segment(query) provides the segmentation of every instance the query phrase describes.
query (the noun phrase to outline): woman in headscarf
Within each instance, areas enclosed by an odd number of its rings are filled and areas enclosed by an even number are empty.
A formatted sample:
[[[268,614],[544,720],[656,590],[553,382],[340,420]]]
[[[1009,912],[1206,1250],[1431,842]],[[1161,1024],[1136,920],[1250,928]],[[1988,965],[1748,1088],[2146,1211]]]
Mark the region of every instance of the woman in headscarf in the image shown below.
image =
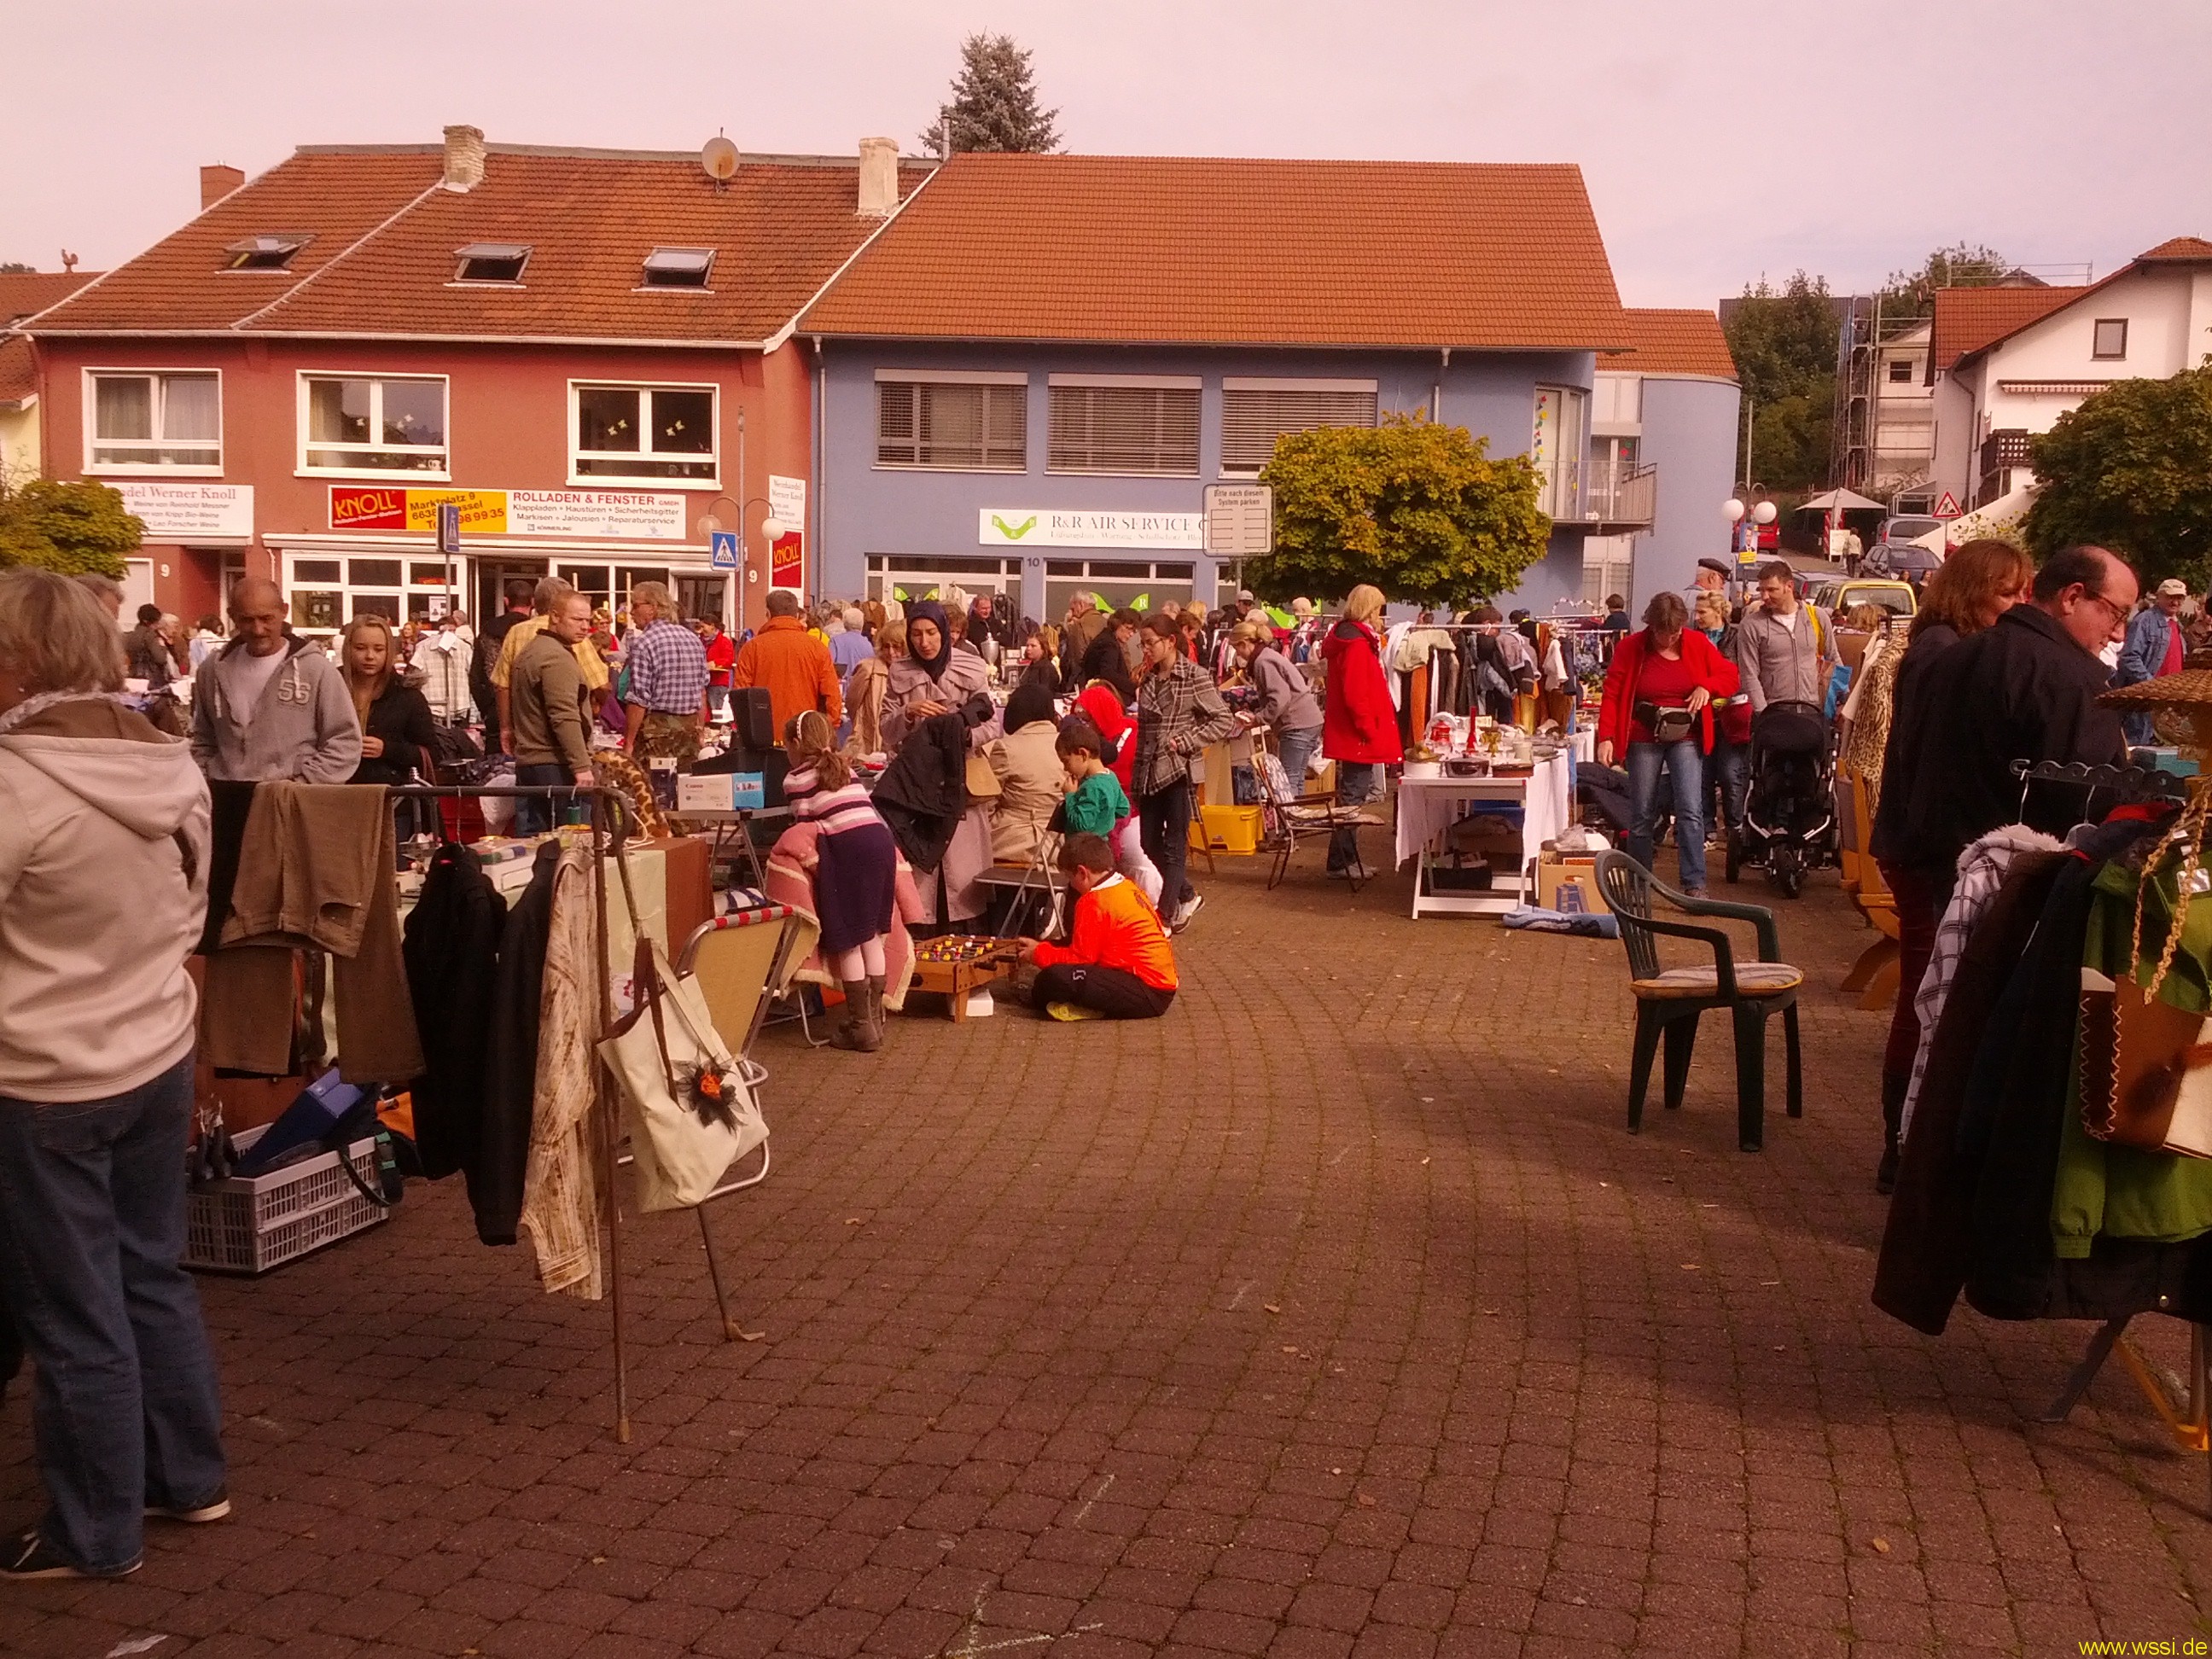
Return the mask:
[[[1048,821],[1062,798],[1064,769],[1057,752],[1057,711],[1051,690],[1039,681],[1024,679],[1012,692],[1003,714],[1004,735],[984,750],[1001,792],[992,805],[991,851],[995,863],[1027,865],[1034,855]]]
[[[975,653],[957,648],[945,606],[936,600],[921,600],[906,605],[906,655],[889,661],[882,726],[885,747],[896,750],[911,727],[922,720],[957,710],[972,696],[987,690],[988,668]]]

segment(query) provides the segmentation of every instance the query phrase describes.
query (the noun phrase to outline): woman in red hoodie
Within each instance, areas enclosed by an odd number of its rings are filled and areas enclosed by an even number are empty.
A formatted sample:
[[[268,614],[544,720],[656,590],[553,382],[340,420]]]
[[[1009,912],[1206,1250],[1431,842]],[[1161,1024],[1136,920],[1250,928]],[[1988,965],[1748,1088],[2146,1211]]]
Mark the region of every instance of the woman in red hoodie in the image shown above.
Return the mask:
[[[1327,666],[1322,753],[1337,764],[1337,799],[1341,805],[1356,805],[1381,798],[1383,767],[1402,758],[1396,716],[1380,659],[1380,637],[1374,624],[1384,608],[1384,594],[1371,585],[1360,585],[1346,598],[1341,617],[1322,643],[1322,653]],[[1334,832],[1328,862],[1329,874],[1345,874],[1357,864],[1356,829],[1340,828]]]
[[[1681,888],[1692,896],[1705,894],[1704,756],[1711,751],[1714,738],[1713,698],[1734,696],[1741,687],[1738,672],[1701,630],[1687,629],[1688,611],[1679,594],[1665,591],[1654,597],[1644,612],[1644,629],[1620,640],[1607,674],[1597,729],[1596,761],[1608,766],[1622,755],[1629,775],[1632,817],[1626,851],[1648,870],[1652,865],[1661,772],[1669,774]]]

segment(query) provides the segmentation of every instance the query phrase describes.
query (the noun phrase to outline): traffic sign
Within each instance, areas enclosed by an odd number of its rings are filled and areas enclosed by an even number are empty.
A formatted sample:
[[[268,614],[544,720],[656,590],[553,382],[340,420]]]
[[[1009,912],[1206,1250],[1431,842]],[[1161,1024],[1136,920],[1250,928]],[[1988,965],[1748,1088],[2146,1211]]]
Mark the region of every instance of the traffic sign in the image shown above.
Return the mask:
[[[710,563],[712,568],[719,569],[737,569],[740,564],[739,538],[735,532],[716,531],[710,533]]]
[[[437,505],[437,545],[441,551],[448,556],[459,555],[461,548],[460,535],[461,518],[460,503],[447,500]]]
[[[1205,486],[1205,550],[1214,556],[1232,558],[1265,555],[1273,552],[1272,487],[1265,484],[1214,484]]]
[[[1962,510],[1954,495],[1948,489],[1942,493],[1930,514],[1940,519],[1950,520],[1961,516]]]

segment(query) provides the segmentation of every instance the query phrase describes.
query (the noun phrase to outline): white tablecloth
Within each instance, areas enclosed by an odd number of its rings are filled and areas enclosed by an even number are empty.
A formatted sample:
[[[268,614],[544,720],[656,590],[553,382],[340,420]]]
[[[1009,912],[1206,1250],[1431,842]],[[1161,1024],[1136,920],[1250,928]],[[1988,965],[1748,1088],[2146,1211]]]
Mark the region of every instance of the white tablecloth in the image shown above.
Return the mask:
[[[1404,778],[1400,781],[1396,802],[1395,849],[1396,862],[1401,867],[1451,826],[1469,801],[1490,801],[1521,806],[1524,811],[1523,836],[1524,863],[1535,860],[1543,841],[1555,839],[1571,823],[1567,757],[1559,753],[1538,763],[1532,775],[1525,778]]]

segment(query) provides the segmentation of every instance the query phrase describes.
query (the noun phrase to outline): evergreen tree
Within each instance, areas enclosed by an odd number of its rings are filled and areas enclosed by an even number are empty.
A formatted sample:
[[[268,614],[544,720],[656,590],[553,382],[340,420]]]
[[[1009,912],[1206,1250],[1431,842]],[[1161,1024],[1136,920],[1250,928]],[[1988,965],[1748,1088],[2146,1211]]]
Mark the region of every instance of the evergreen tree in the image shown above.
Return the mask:
[[[952,86],[951,100],[940,106],[937,126],[921,138],[924,150],[942,150],[948,135],[952,151],[1046,153],[1057,149],[1060,141],[1054,125],[1059,111],[1042,108],[1035,86],[1030,52],[1021,48],[1012,36],[977,33],[962,42],[962,68]]]

